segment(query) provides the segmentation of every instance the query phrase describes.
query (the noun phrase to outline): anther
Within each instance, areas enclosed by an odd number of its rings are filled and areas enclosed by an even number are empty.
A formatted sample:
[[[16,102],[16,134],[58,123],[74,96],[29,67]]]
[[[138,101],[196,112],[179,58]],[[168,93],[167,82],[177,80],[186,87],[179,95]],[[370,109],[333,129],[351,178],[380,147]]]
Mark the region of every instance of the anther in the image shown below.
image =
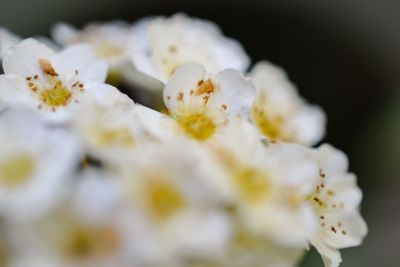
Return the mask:
[[[183,92],[179,92],[177,98],[178,101],[183,101],[184,93]]]

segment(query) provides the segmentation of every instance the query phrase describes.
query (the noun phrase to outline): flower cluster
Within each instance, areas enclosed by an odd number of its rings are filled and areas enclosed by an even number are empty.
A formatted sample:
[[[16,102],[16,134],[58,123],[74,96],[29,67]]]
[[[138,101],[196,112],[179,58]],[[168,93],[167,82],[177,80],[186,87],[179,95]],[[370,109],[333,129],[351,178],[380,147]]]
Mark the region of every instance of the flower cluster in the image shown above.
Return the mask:
[[[85,267],[164,266],[178,267],[259,266],[272,267],[295,266],[312,244],[321,255],[326,267],[338,267],[341,261],[339,249],[360,245],[368,229],[359,212],[362,194],[356,183],[356,175],[349,173],[347,155],[327,144],[314,148],[324,135],[325,116],[321,108],[307,103],[300,95],[283,70],[266,61],[259,62],[248,72],[250,61],[239,42],[224,36],[214,23],[178,14],[171,17],[149,17],[133,24],[118,22],[90,24],[81,31],[65,23],[58,23],[52,30],[53,41],[43,38],[23,39],[0,27],[0,57],[4,72],[0,77],[0,267]],[[138,90],[161,104],[157,109],[148,107],[117,89],[122,83],[133,94]]]

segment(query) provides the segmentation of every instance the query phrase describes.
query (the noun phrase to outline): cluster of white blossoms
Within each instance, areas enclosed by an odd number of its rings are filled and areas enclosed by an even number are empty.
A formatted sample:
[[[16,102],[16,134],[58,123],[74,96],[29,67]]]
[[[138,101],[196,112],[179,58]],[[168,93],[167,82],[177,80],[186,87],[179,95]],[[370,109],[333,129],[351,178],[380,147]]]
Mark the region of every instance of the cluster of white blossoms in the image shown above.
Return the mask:
[[[171,17],[151,17],[132,24],[117,22],[91,24],[81,31],[63,23],[57,24],[52,31],[53,39],[23,39],[0,27],[0,57],[4,72],[0,77],[0,267],[226,267],[295,267],[312,245],[320,253],[326,267],[338,267],[341,261],[340,249],[359,245],[368,231],[359,211],[362,193],[357,186],[355,175],[348,172],[348,159],[344,153],[327,144],[314,147],[323,137],[325,128],[325,115],[319,107],[307,103],[300,95],[283,70],[266,61],[258,62],[249,72],[250,59],[237,41],[224,36],[214,23],[178,14]],[[158,110],[139,104],[117,89],[121,81],[127,82],[130,91],[143,90],[165,104]]]

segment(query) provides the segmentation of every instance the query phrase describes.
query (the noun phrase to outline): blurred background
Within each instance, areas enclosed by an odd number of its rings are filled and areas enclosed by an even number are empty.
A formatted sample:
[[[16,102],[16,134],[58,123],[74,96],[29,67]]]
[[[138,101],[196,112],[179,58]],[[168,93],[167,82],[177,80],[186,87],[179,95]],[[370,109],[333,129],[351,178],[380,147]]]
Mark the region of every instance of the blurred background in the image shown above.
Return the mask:
[[[267,59],[287,70],[292,81],[298,85],[301,94],[311,102],[321,105],[328,114],[328,133],[324,141],[334,144],[348,154],[351,162],[351,170],[358,175],[360,187],[365,191],[362,212],[368,223],[370,232],[362,247],[343,250],[343,267],[400,266],[400,192],[400,124],[400,1],[396,0],[300,0],[242,0],[211,1],[125,0],[0,0],[0,24],[23,36],[48,34],[50,26],[57,21],[65,21],[79,27],[90,21],[118,19],[134,21],[144,16],[170,14],[181,11],[191,15],[212,20],[221,26],[225,34],[240,41],[254,61]],[[319,256],[312,250],[301,264],[306,267],[322,266]]]

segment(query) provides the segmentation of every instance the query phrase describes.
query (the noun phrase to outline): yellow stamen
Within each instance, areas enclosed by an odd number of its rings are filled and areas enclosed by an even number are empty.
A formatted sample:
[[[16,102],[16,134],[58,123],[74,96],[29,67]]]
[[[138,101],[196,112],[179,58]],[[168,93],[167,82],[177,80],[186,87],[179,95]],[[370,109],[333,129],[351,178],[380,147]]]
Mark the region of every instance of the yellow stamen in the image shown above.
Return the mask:
[[[245,168],[239,168],[234,171],[234,181],[238,189],[241,196],[248,201],[253,202],[257,202],[266,198],[271,190],[271,186],[269,178],[264,171],[249,167]]]
[[[104,129],[98,132],[99,136],[98,137],[99,145],[102,146],[116,145],[123,146],[130,146],[134,145],[135,142],[133,137],[129,129],[125,127],[121,128],[115,129]]]
[[[53,76],[58,76],[57,72],[55,70],[51,64],[49,60],[45,59],[40,59],[39,62],[39,64],[43,72],[48,75]]]
[[[12,187],[20,185],[28,181],[30,176],[33,174],[35,168],[33,159],[27,155],[18,155],[20,156],[11,157],[0,163],[0,184]]]
[[[153,180],[149,183],[148,190],[148,200],[152,214],[159,219],[165,219],[175,214],[182,209],[185,205],[184,197],[174,186],[166,182]]]
[[[90,227],[80,226],[75,226],[68,231],[68,236],[66,237],[66,241],[64,245],[64,249],[66,256],[78,260],[92,258],[96,257],[98,258],[105,257],[117,251],[120,241],[120,237],[116,230],[110,227],[108,227],[97,229]]]
[[[239,230],[235,232],[234,237],[234,245],[239,246],[237,247],[245,248],[250,249],[248,248],[253,248],[259,244],[259,240],[253,235],[244,231],[245,230]]]
[[[65,106],[70,101],[71,97],[71,92],[59,81],[58,81],[53,88],[45,90],[41,93],[42,101],[53,108],[61,106]]]
[[[209,79],[205,81],[202,80],[198,82],[197,87],[198,85],[196,92],[195,90],[195,94],[196,96],[201,95],[206,93],[209,94],[213,93],[215,90],[215,86],[211,79]]]
[[[263,134],[272,140],[281,140],[288,141],[285,139],[287,139],[282,132],[282,128],[283,120],[281,117],[270,117],[262,110],[255,107],[254,107],[252,111],[252,117],[256,125],[260,130]]]
[[[198,140],[205,140],[212,136],[216,131],[217,127],[212,120],[212,119],[204,114],[200,113],[198,114],[191,114],[184,116],[178,118],[177,121],[180,126],[184,131],[189,136]]]

